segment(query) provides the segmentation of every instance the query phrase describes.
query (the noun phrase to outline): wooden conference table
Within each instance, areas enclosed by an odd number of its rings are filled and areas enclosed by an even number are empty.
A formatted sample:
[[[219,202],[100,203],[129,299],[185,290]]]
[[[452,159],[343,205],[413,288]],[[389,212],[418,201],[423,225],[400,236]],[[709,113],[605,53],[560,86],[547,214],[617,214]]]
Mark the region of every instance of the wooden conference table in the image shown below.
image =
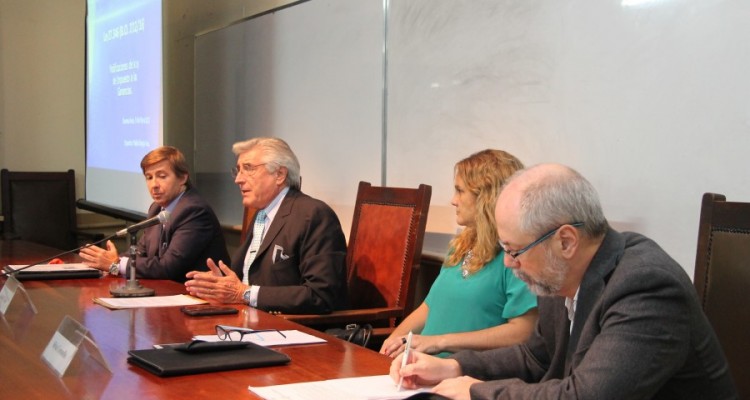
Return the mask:
[[[191,317],[180,312],[179,307],[110,310],[92,302],[94,297],[109,297],[110,284],[121,285],[125,279],[106,276],[99,279],[32,281],[22,282],[38,311],[35,315],[18,291],[0,324],[0,399],[28,398],[63,399],[192,399],[205,398],[220,399],[257,398],[247,386],[261,386],[349,377],[387,374],[391,359],[375,352],[337,339],[261,311],[238,305],[239,315]],[[126,362],[128,350],[151,348],[153,344],[189,341],[193,335],[213,333],[216,323],[254,328],[297,329],[326,339],[328,343],[279,347],[275,348],[292,358],[289,365],[164,378],[160,378]],[[41,354],[66,314],[86,327],[112,369],[110,374],[82,346],[65,376],[59,378],[41,359]],[[0,241],[0,265],[30,263],[54,255],[57,250],[21,241]],[[155,289],[157,296],[186,293],[183,285],[167,280],[141,280],[142,285]],[[74,262],[77,256],[69,256],[66,261]]]

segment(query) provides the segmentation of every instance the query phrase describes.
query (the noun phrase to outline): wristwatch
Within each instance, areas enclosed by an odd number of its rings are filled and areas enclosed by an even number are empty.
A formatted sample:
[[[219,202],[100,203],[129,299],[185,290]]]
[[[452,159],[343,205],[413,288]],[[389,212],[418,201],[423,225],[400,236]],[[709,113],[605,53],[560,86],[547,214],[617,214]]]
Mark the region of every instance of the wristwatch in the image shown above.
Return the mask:
[[[242,296],[243,300],[246,305],[250,305],[251,295],[251,290],[249,287],[243,292]]]
[[[118,276],[120,271],[119,268],[120,267],[119,262],[115,262],[111,264],[109,270],[109,274],[111,275]]]

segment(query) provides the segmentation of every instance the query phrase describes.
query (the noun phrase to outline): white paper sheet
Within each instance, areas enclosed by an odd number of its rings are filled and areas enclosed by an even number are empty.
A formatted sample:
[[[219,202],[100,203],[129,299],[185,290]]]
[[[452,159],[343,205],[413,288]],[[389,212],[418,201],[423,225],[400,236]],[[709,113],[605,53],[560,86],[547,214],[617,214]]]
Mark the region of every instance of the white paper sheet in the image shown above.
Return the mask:
[[[415,390],[397,390],[397,386],[388,375],[380,375],[365,377],[347,378],[261,387],[251,387],[247,388],[257,395],[267,400],[322,400],[337,399],[360,400],[394,400],[403,399],[420,392],[429,390],[429,388],[423,388]]]
[[[111,309],[143,308],[150,307],[167,307],[206,304],[206,301],[192,296],[181,294],[182,295],[162,296],[136,297],[108,298],[103,297],[99,298],[94,298],[94,302]]]
[[[322,343],[327,341],[323,339],[297,330],[282,330],[281,332],[287,337],[285,338],[277,332],[266,331],[262,332],[247,334],[243,336],[242,341],[252,342],[262,346],[279,346],[305,344]],[[200,340],[212,342],[220,341],[217,334],[211,335],[197,335],[192,338],[195,340]]]

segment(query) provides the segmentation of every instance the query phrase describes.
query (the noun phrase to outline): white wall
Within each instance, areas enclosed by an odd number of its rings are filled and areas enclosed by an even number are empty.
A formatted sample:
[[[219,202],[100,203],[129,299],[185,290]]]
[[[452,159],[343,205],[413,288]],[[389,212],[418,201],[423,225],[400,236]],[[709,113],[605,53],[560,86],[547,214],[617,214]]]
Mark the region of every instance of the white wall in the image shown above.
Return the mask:
[[[506,149],[528,165],[544,162],[559,162],[572,166],[586,176],[598,190],[607,219],[616,229],[640,232],[655,240],[693,276],[701,198],[704,192],[724,193],[730,201],[750,201],[750,176],[747,158],[750,142],[750,1],[579,0],[561,1],[530,0],[461,2],[421,0],[391,0],[389,25],[388,180],[389,185],[413,185],[420,182],[433,184],[433,211],[439,204],[452,211],[447,204],[453,189],[449,178],[455,161],[485,147]],[[438,164],[413,162],[433,158]]]
[[[0,167],[15,170],[27,170],[31,171],[75,169],[78,181],[83,183],[84,159],[84,34],[85,2],[81,0],[0,0]],[[80,183],[79,194],[83,193]]]
[[[750,201],[750,183],[746,157],[750,142],[750,28],[750,3],[733,1],[533,0],[481,1],[389,0],[387,20],[386,142],[385,185],[412,187],[424,182],[434,188],[427,231],[448,236],[456,232],[454,209],[449,203],[453,191],[452,168],[456,161],[484,148],[499,148],[511,152],[528,165],[543,162],[562,162],[579,170],[599,191],[605,213],[615,229],[639,231],[655,240],[692,275],[702,192],[711,191],[726,194],[731,201]],[[337,206],[354,203],[353,182],[340,168],[365,179],[381,130],[363,112],[356,141],[351,141],[345,120],[357,116],[356,109],[375,109],[382,93],[360,90],[345,79],[351,75],[376,84],[380,77],[367,73],[375,63],[363,55],[351,63],[343,46],[335,70],[298,83],[296,79],[328,61],[331,32],[348,35],[348,46],[366,50],[370,42],[349,25],[363,26],[383,18],[382,9],[360,2],[357,12],[348,12],[351,24],[325,23],[351,4],[345,0],[321,0],[241,23],[248,29],[231,28],[239,34],[227,36],[225,53],[243,55],[241,59],[222,58],[212,53],[200,56],[216,62],[215,73],[197,75],[208,78],[205,87],[216,88],[218,82],[231,89],[221,95],[211,92],[201,102],[211,104],[209,134],[224,135],[213,120],[223,118],[233,127],[246,119],[286,139],[291,122],[303,136],[324,112],[314,110],[330,101],[337,102],[340,115],[331,126],[311,134],[316,143],[335,143],[341,155],[334,157],[312,145],[298,147],[305,173],[327,182],[305,179],[304,190]],[[313,43],[321,37],[327,41],[304,51],[287,44],[296,41]],[[302,16],[289,25],[299,28],[274,31],[297,12]],[[256,69],[247,59],[267,62]],[[246,70],[253,71],[250,79],[239,79]],[[291,79],[284,71],[296,71]],[[380,48],[370,53],[381,57]],[[273,52],[290,54],[280,58]],[[300,100],[309,106],[297,107]]]

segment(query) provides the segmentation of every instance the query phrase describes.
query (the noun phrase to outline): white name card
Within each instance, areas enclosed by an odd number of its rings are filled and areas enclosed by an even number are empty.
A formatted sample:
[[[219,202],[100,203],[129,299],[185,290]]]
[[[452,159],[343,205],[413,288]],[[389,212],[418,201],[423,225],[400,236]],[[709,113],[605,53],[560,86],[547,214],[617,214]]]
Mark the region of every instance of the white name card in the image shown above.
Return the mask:
[[[20,291],[27,302],[27,306],[36,314],[37,310],[24,286],[11,274],[0,292],[0,315],[5,316],[8,307],[17,292]]]
[[[89,354],[107,370],[111,372],[109,365],[95,342],[88,335],[88,331],[83,325],[66,315],[53,335],[50,341],[42,353],[41,358],[58,376],[62,377],[67,370],[78,351],[82,343],[89,343]]]
[[[6,283],[0,291],[0,314],[4,315],[8,308],[20,284],[15,277],[12,275],[7,278]]]
[[[59,331],[56,331],[42,354],[43,360],[60,376],[64,375],[64,374],[74,357],[78,349],[78,347],[65,338]]]

